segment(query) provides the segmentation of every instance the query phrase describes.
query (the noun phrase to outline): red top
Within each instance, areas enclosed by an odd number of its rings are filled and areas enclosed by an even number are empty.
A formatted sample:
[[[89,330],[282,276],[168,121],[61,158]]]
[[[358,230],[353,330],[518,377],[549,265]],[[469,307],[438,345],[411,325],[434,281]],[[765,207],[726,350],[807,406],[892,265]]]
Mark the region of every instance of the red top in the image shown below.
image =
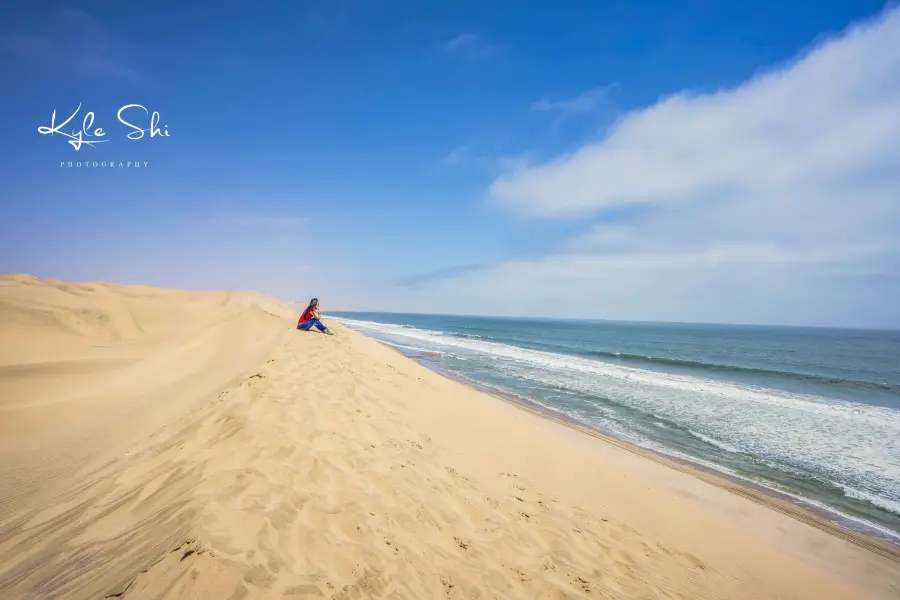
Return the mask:
[[[318,314],[318,306],[314,307],[310,307],[304,310],[298,322],[302,323],[310,320],[314,318],[317,318]]]

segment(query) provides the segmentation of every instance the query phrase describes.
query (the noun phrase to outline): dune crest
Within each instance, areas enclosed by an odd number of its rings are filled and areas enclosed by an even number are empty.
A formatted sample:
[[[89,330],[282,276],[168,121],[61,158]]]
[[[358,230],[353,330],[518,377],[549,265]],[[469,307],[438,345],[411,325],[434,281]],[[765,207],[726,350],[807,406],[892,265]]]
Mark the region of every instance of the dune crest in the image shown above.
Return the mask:
[[[293,314],[292,308],[253,292],[196,292],[104,283],[71,283],[22,275],[0,276],[0,484],[0,508],[23,501],[61,474],[103,456],[114,456],[144,432],[152,432],[221,389],[265,357]]]

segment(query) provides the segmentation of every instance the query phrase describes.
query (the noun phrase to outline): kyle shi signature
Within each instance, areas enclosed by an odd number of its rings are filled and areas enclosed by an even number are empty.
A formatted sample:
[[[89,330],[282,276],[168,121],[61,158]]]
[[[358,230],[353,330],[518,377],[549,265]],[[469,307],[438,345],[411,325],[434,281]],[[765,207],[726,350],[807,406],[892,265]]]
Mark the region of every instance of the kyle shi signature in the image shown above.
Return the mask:
[[[83,145],[92,146],[110,141],[104,138],[106,134],[102,127],[94,127],[95,115],[93,111],[85,113],[81,123],[80,131],[74,128],[69,132],[63,131],[79,113],[82,106],[80,103],[78,107],[65,121],[56,124],[57,110],[53,111],[50,125],[38,127],[38,132],[43,135],[53,135],[58,134],[67,138],[69,143],[77,152]],[[159,127],[160,113],[155,111],[151,113],[147,108],[139,104],[128,104],[120,108],[117,113],[118,122],[133,130],[126,135],[128,139],[137,140],[142,138],[149,133],[149,137],[169,137],[168,126]],[[145,129],[125,119],[124,112],[135,112],[135,110],[143,111],[144,115],[149,115],[149,127]]]

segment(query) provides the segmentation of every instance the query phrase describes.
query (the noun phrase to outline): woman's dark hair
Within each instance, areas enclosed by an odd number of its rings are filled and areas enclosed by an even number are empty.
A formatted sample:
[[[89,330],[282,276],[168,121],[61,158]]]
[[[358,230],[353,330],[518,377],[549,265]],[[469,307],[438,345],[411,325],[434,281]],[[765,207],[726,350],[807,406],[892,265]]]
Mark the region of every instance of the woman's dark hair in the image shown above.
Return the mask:
[[[318,298],[312,298],[306,310],[308,310],[312,308],[317,305],[319,301]]]

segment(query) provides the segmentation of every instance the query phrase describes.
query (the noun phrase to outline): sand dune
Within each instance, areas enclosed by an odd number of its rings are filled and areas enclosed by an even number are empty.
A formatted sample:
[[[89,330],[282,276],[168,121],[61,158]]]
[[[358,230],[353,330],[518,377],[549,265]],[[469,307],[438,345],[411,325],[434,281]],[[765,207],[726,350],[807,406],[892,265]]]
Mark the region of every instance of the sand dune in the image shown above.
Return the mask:
[[[53,479],[44,470],[66,471],[106,453],[114,456],[141,434],[150,433],[221,388],[265,357],[292,310],[253,293],[201,293],[104,284],[73,284],[18,275],[0,278],[0,484],[0,507],[7,507],[17,499],[27,501],[31,493]],[[32,471],[27,477],[17,477],[24,470]]]
[[[292,309],[255,294],[199,293],[105,284],[70,284],[17,276],[0,279],[0,598],[242,599],[247,598],[697,598],[900,598],[900,568],[889,551],[880,555],[736,494],[613,444],[539,417],[440,376],[385,347],[337,325],[335,337],[295,331]]]

